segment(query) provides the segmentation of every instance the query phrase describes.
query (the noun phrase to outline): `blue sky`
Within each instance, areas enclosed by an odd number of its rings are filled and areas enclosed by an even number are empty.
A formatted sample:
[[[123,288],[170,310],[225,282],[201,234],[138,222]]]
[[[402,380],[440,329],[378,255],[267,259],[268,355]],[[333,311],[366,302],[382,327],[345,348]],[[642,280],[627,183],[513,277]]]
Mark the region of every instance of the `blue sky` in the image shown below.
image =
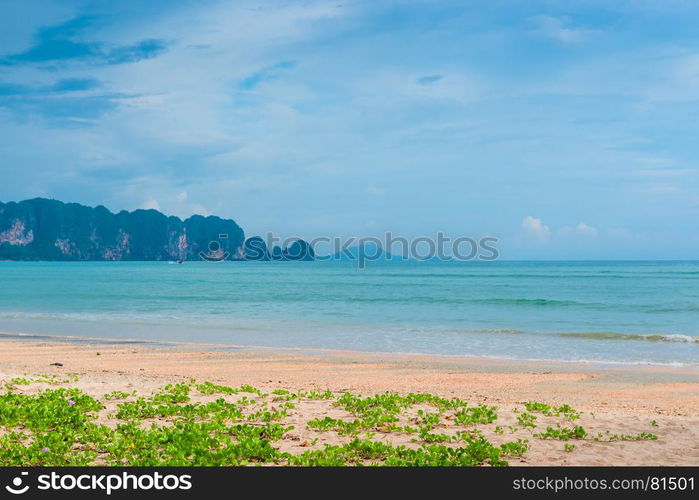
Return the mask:
[[[566,1],[318,1],[296,2],[143,1],[0,0],[0,201],[45,196],[118,210],[153,207],[174,215],[215,214],[236,219],[250,235],[271,231],[281,236],[364,236],[390,231],[410,237],[442,231],[455,236],[497,235],[505,258],[699,258],[699,3],[690,0]]]

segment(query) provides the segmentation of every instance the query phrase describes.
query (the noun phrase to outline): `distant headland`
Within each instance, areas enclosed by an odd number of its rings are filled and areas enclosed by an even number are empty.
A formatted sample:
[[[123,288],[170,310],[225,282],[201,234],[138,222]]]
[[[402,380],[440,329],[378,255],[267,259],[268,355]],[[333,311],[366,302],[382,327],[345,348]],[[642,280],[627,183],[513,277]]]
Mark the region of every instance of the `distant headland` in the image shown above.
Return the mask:
[[[310,244],[298,239],[285,248],[274,247],[270,251],[261,237],[246,238],[243,230],[234,220],[211,216],[194,215],[184,220],[174,216],[168,216],[154,209],[143,209],[113,213],[104,206],[91,207],[44,198],[36,198],[17,202],[0,203],[0,260],[97,261],[122,261],[251,260],[265,261],[278,260],[313,260],[315,256]]]

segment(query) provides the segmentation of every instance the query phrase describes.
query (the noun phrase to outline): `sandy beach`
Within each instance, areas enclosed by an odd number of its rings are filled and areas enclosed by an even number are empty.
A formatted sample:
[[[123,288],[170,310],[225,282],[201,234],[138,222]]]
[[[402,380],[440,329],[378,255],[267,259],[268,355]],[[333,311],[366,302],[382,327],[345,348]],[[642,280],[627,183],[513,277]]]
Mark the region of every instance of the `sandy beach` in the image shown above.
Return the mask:
[[[398,393],[427,392],[445,397],[459,397],[473,404],[482,403],[499,407],[498,426],[506,431],[493,434],[491,426],[482,430],[495,443],[521,438],[531,440],[530,450],[523,456],[511,459],[510,465],[699,465],[699,371],[683,367],[539,362],[338,351],[223,347],[211,345],[162,345],[117,343],[85,344],[58,342],[2,340],[0,344],[0,379],[3,383],[20,376],[76,374],[79,380],[71,385],[97,398],[114,390],[147,395],[166,384],[193,379],[231,386],[248,384],[265,391],[284,389],[292,391],[329,390],[337,394],[348,391],[365,396],[389,391]],[[576,424],[583,425],[590,435],[616,435],[629,436],[647,432],[657,435],[657,440],[575,440],[575,450],[567,451],[560,440],[532,439],[533,430],[517,427],[517,416],[527,400],[556,405],[568,404],[582,413]],[[346,442],[348,438],[333,432],[310,429],[304,424],[313,418],[350,418],[347,412],[327,400],[301,402],[283,422],[295,427],[278,445],[280,450],[294,453],[315,447]],[[382,437],[394,444],[411,444],[411,435],[391,434]],[[106,422],[117,403],[111,402],[99,417]],[[446,424],[442,430],[447,433],[457,431],[459,426]],[[40,385],[18,390],[35,391],[41,389]],[[206,401],[206,396],[198,396],[194,401]],[[538,424],[545,426],[547,420],[543,417]],[[373,438],[382,439],[380,431]]]

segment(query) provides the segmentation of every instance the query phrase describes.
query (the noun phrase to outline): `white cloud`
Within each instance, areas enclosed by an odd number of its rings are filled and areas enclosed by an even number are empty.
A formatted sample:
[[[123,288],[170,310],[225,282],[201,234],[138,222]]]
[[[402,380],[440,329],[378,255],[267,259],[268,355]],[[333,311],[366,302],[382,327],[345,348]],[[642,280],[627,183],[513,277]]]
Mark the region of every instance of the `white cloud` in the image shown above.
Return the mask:
[[[598,233],[597,229],[582,222],[580,222],[575,228],[576,233],[593,238],[596,237]]]
[[[646,191],[652,194],[671,194],[675,193],[679,191],[679,187],[671,184],[663,183],[658,183],[656,184],[652,184],[647,187]]]
[[[564,226],[558,231],[561,236],[580,236],[591,239],[597,237],[598,233],[597,229],[583,222],[581,222],[574,227]]]
[[[459,69],[445,70],[446,75],[439,75],[439,79],[433,79],[427,84],[423,83],[424,77],[411,71],[406,71],[391,67],[380,67],[368,72],[353,83],[352,92],[355,102],[370,106],[392,107],[397,110],[412,104],[420,104],[426,102],[436,102],[456,104],[463,104],[475,102],[483,98],[488,93],[488,89],[475,74]]]
[[[678,50],[648,68],[654,77],[645,90],[645,96],[652,101],[694,101],[699,99],[699,54],[695,53],[687,55],[684,50]]]
[[[173,186],[162,186],[161,188],[152,190],[150,197],[138,207],[145,209],[155,209],[169,216],[172,215],[185,219],[195,214],[207,216],[211,213],[203,204],[190,200],[189,191],[182,191],[176,195]],[[206,198],[206,188],[201,186],[195,186],[197,192],[193,197],[200,199]]]
[[[646,177],[675,177],[689,175],[695,172],[695,169],[685,168],[679,169],[642,169],[637,172],[639,176]]]
[[[553,16],[541,15],[533,18],[532,20],[537,27],[536,32],[541,35],[564,43],[579,43],[583,41],[588,37],[592,30],[578,27],[574,27],[570,25],[570,21],[566,18],[558,18]]]
[[[539,242],[547,242],[550,238],[551,232],[549,227],[543,224],[541,220],[531,216],[526,216],[522,222],[522,227],[528,236]]]
[[[151,198],[145,202],[142,207],[144,209],[154,209],[160,211],[161,209],[160,205],[156,199]]]

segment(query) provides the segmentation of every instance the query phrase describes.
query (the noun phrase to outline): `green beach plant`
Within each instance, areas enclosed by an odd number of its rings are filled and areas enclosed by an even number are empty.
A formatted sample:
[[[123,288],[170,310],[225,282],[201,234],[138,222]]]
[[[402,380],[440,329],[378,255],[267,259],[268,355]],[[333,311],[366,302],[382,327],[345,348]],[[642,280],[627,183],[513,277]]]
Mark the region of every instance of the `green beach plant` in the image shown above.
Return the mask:
[[[136,396],[136,392],[113,391],[97,399],[74,387],[45,387],[72,383],[74,377],[26,376],[13,378],[0,395],[0,466],[73,466],[103,464],[119,466],[146,466],[199,465],[204,466],[265,464],[321,466],[336,465],[441,466],[501,466],[526,455],[533,442],[519,438],[496,445],[486,435],[504,435],[503,426],[490,427],[498,418],[498,408],[480,403],[473,406],[464,400],[421,393],[398,394],[389,392],[370,396],[324,391],[293,392],[277,388],[269,394],[248,385],[233,387],[193,380],[168,384],[149,395]],[[341,443],[317,447],[322,438],[315,436],[303,442],[301,452],[280,451],[295,427],[286,422],[294,409],[308,401],[327,401],[327,408],[347,415],[328,415],[305,421],[305,428],[315,433],[336,432]],[[558,423],[531,435],[538,440],[649,441],[659,439],[656,435],[645,432],[634,434],[613,434],[609,431],[590,437],[582,426],[567,427]],[[536,428],[537,414],[567,422],[580,418],[581,414],[567,405],[553,406],[544,403],[528,402],[524,411],[512,411],[520,427],[509,425],[511,433]],[[402,446],[391,443],[392,436],[411,436],[412,441]],[[565,442],[564,451],[572,451],[576,446]],[[109,426],[100,419],[105,416],[110,418]],[[104,403],[115,401],[107,408]]]

